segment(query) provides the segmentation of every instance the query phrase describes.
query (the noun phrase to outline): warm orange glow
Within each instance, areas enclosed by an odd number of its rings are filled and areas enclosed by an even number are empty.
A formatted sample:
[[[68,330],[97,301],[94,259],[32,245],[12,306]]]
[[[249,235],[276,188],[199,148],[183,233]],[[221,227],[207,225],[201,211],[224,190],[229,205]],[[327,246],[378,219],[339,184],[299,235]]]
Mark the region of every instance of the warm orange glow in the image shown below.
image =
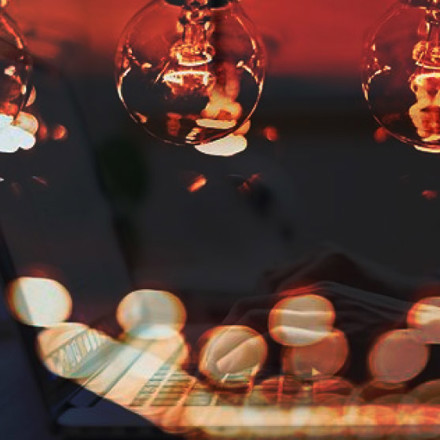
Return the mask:
[[[403,438],[437,435],[440,406],[417,404],[414,396],[397,395],[402,386],[383,384],[395,393],[379,397],[373,402],[366,404],[357,401],[351,384],[340,378],[321,380],[311,385],[302,385],[291,376],[270,378],[248,389],[246,393],[220,390],[217,381],[215,390],[181,369],[182,360],[187,357],[186,344],[181,334],[167,340],[143,340],[127,335],[119,341],[112,340],[99,332],[81,324],[67,324],[63,323],[43,331],[38,338],[39,353],[45,364],[53,373],[74,380],[87,389],[147,419],[166,432],[177,434],[191,434],[196,427],[211,438],[310,438],[314,440],[321,438],[388,438],[390,434]],[[210,344],[208,364],[230,375],[232,382],[244,381],[243,369],[252,366],[251,358],[257,359],[261,345],[250,341],[262,338],[255,331],[239,326],[216,328],[204,336],[205,348]],[[425,392],[437,387],[431,383],[417,389],[420,400],[433,401]],[[167,377],[175,379],[162,388],[162,380]]]
[[[215,83],[215,76],[210,72],[206,70],[181,69],[183,70],[169,71],[163,77],[163,81],[171,88],[173,95],[185,95],[195,93],[199,93],[202,95],[207,95]]]
[[[282,356],[283,370],[285,374],[292,374],[303,379],[312,380],[319,380],[325,377],[333,376],[343,367],[347,360],[349,351],[347,339],[342,331],[334,330],[330,334],[316,344],[299,347],[291,347],[285,348]]]
[[[39,122],[37,118],[33,115],[29,113],[24,112],[20,112],[14,122],[14,125],[34,136],[37,134],[39,127]]]
[[[202,337],[202,341],[206,341],[201,350],[199,358],[199,370],[216,385],[233,388],[238,387],[248,386],[251,380],[259,370],[265,361],[267,354],[267,348],[266,343],[261,335],[257,332],[245,326],[221,326],[210,331]]]
[[[429,344],[440,344],[440,297],[430,297],[422,300],[415,304],[410,310],[408,314],[407,321],[410,327],[420,330],[422,336],[424,341]]]
[[[340,377],[326,378],[328,379],[323,378],[313,382],[311,386],[313,397],[313,403],[320,405],[345,405],[349,403],[359,403],[353,397],[355,390],[354,385],[348,381]]]
[[[440,397],[440,380],[437,379],[423,383],[418,386],[411,391],[410,395],[416,399],[420,403],[430,403],[436,400]]]
[[[30,107],[31,106],[35,103],[37,96],[36,88],[34,87],[32,87],[31,92],[30,92],[28,100],[26,104],[26,107]]]
[[[276,127],[272,126],[268,126],[263,129],[263,135],[267,140],[271,142],[275,142],[279,140],[279,135],[278,130]]]
[[[183,329],[186,321],[186,313],[185,308],[181,301],[173,294],[165,291],[145,290],[141,290],[130,293],[120,303],[117,310],[117,319],[124,332],[136,337],[148,339],[165,339],[173,337]]]
[[[66,127],[62,125],[58,124],[59,125],[55,125],[52,130],[52,139],[56,141],[63,141],[67,139],[68,137],[68,131]]]
[[[311,294],[309,295],[302,295],[286,298],[277,303],[270,313],[269,317],[268,326],[270,334],[274,340],[283,345],[290,346],[305,346],[315,344],[329,336],[332,332],[333,324],[335,320],[335,312],[331,303],[326,299],[320,296]]]
[[[440,141],[440,73],[429,70],[429,73],[424,73],[416,74],[410,79],[411,83],[411,89],[415,95],[416,99],[416,103],[409,108],[409,114],[413,123],[416,128],[418,136],[426,143],[432,142],[432,146],[426,147],[414,146],[422,151],[435,152],[440,152],[440,147],[434,144]],[[424,68],[421,72],[425,72]]]
[[[392,331],[381,336],[372,349],[369,356],[369,365],[371,373],[376,380],[388,383],[398,383],[410,380],[420,374],[427,365],[429,354],[428,348],[424,343],[420,332],[416,330],[405,329]]]
[[[199,175],[191,182],[187,188],[190,193],[194,193],[197,192],[203,188],[207,184],[207,180],[205,176],[201,175]]]
[[[284,376],[273,377],[265,380],[254,387],[253,394],[259,393],[268,405],[276,405],[292,407],[300,403],[303,395],[302,390],[302,386],[300,382],[291,376],[286,375]]]
[[[374,134],[374,140],[378,143],[385,143],[390,137],[390,135],[388,131],[384,128],[382,127],[378,127],[380,128],[377,128]]]
[[[222,139],[208,143],[195,146],[196,150],[204,154],[215,156],[230,157],[238,154],[246,150],[248,144],[247,140],[244,136],[232,134]]]
[[[424,190],[422,193],[422,197],[429,201],[436,200],[438,197],[438,191],[432,190]]]
[[[28,325],[39,327],[48,327],[64,321],[68,319],[72,310],[72,301],[69,292],[59,283],[53,280],[42,278],[22,277],[15,280],[8,285],[7,292],[7,297],[9,306],[15,317],[22,322]]]
[[[371,403],[372,402],[380,402],[381,399],[390,398],[397,395],[400,396],[406,394],[407,390],[406,384],[402,383],[387,383],[378,381],[375,378],[367,384],[357,388],[354,392],[352,402],[360,403],[365,402]]]
[[[346,435],[350,438],[390,438],[382,436],[390,435],[390,431],[407,439],[413,437],[408,435],[413,434],[415,438],[438,431],[438,418],[440,414],[440,406],[390,405],[369,405],[324,406],[302,405],[286,410],[275,407],[260,408],[252,407],[235,408],[231,407],[212,407],[204,409],[188,408],[187,419],[194,426],[199,426],[211,434],[223,433],[224,438],[228,438],[236,429],[240,431],[241,438],[252,435],[263,439],[278,438],[304,438],[316,439],[321,438],[342,438]],[[398,420],[413,420],[417,411],[417,423],[424,421],[425,425],[418,425],[419,432],[414,431],[415,426],[399,425]]]
[[[257,173],[258,174],[253,174],[250,178],[245,181],[238,187],[238,191],[239,191],[244,194],[248,193],[252,191],[252,185],[253,185],[258,182],[261,181],[261,175]]]
[[[211,128],[221,130],[226,130],[231,129],[235,127],[236,123],[235,121],[224,120],[206,119],[198,119],[196,122],[199,127],[207,128]]]

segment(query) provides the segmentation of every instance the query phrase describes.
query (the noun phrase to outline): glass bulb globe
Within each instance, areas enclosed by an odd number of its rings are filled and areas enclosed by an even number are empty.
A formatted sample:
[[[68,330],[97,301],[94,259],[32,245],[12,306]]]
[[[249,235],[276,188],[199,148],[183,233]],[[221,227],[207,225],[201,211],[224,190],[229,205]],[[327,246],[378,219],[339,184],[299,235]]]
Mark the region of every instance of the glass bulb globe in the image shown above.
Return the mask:
[[[363,87],[365,96],[377,121],[399,140],[413,145],[421,151],[440,153],[440,0],[400,0],[384,18],[368,39],[365,48],[363,68]]]
[[[199,145],[222,138],[236,131],[247,121],[253,112],[261,95],[264,79],[264,49],[252,24],[235,0],[152,0],[131,20],[122,35],[116,57],[116,76],[119,95],[129,114],[151,134],[164,141],[180,145]]]
[[[0,9],[0,129],[10,126],[26,103],[30,90],[28,86],[32,66],[31,59],[26,50],[24,41],[14,21],[5,13],[3,9]]]

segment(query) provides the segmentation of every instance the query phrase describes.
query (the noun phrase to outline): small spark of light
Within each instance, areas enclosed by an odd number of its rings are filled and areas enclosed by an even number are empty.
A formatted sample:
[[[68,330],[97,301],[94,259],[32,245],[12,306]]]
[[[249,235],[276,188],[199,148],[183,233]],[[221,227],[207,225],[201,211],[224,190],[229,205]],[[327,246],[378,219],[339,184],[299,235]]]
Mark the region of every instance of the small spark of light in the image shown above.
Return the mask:
[[[52,128],[52,139],[55,141],[63,141],[67,139],[68,135],[68,131],[66,127],[60,124],[57,125]]]
[[[419,375],[423,371],[427,364],[429,355],[429,350],[424,342],[420,331],[412,329],[406,329],[391,331],[381,336],[374,346],[369,355],[369,365],[371,373],[376,380],[386,383],[399,383],[408,381]]]
[[[273,126],[268,126],[263,129],[263,135],[267,140],[271,142],[275,142],[279,140],[279,133],[277,128]]]
[[[199,191],[207,184],[207,180],[205,176],[201,175],[199,175],[191,182],[187,188],[190,193],[194,193]]]
[[[378,143],[385,143],[390,137],[390,136],[386,129],[382,127],[378,127],[374,134],[374,140]]]
[[[4,74],[11,77],[15,75],[16,73],[16,67],[14,66],[10,66],[4,69]]]

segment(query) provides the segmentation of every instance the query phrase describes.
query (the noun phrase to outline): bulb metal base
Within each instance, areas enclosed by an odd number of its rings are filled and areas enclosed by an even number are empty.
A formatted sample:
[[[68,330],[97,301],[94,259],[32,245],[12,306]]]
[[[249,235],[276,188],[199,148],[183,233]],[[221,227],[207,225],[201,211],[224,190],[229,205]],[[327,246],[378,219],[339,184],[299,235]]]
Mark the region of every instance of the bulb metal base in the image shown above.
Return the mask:
[[[209,2],[208,6],[211,8],[220,8],[225,6],[231,2],[231,0],[209,0]],[[171,5],[178,6],[182,6],[185,4],[185,0],[165,0],[165,2]]]

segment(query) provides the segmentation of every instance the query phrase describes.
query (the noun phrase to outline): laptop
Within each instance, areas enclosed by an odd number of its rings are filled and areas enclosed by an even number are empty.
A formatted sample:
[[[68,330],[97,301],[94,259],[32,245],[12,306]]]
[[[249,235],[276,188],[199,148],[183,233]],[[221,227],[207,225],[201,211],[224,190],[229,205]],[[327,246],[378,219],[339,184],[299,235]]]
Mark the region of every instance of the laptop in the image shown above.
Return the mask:
[[[152,270],[142,273],[136,263],[138,253],[136,231],[120,210],[120,205],[132,203],[126,211],[135,212],[138,196],[143,203],[143,177],[138,174],[128,183],[136,187],[125,190],[118,187],[112,192],[103,191],[110,173],[110,184],[119,185],[112,174],[121,164],[135,173],[140,156],[132,141],[149,137],[137,131],[114,96],[115,104],[120,111],[114,126],[120,125],[119,118],[124,115],[118,134],[127,130],[130,134],[115,142],[112,138],[111,121],[105,120],[105,130],[109,132],[91,130],[76,95],[80,85],[73,83],[50,66],[36,62],[33,79],[37,90],[37,104],[48,130],[61,123],[68,129],[68,136],[64,141],[46,140],[30,150],[2,156],[0,196],[4,210],[1,216],[1,272],[6,285],[20,277],[33,277],[56,280],[65,286],[72,297],[73,309],[69,322],[88,326],[85,330],[66,340],[42,358],[35,347],[42,330],[18,322],[24,345],[49,414],[54,432],[66,438],[167,438],[168,434],[135,410],[147,405],[157,409],[170,408],[169,392],[175,389],[184,392],[178,404],[198,410],[202,407],[225,405],[222,390],[206,393],[206,387],[188,379],[176,365],[175,359],[181,356],[183,346],[179,343],[163,360],[163,342],[153,340],[129,344],[115,318],[117,306],[128,293],[141,288],[153,288],[174,291],[186,304],[191,314],[183,336],[193,347],[204,332],[220,324],[237,297],[231,289],[227,298],[223,289],[209,291],[204,286],[214,282],[202,273],[196,276],[201,280],[198,292],[185,278],[185,274],[165,285],[165,276],[151,276]],[[144,362],[151,364],[136,392],[129,396],[125,408],[111,400],[123,390],[131,372]],[[97,357],[100,365],[85,381],[74,381],[63,378],[81,363],[90,362],[93,366]],[[237,166],[226,173],[232,178],[221,180],[228,196],[243,179]],[[187,172],[179,178],[178,184],[187,195]],[[195,374],[197,364],[185,364],[185,371]],[[229,375],[224,381],[241,381],[241,375]],[[100,393],[89,391],[93,383],[100,383]],[[162,347],[160,360],[154,353],[158,345]],[[240,194],[235,203],[247,206]],[[147,164],[140,167],[140,173],[148,174]],[[207,293],[212,295],[209,301],[200,301]],[[121,362],[112,362],[113,356],[121,357]],[[249,171],[246,164],[241,171],[245,174]],[[102,143],[103,147],[91,148]]]
[[[124,205],[129,213],[136,213],[139,198],[144,201],[147,196],[142,192],[147,183],[148,165],[134,178],[135,188],[122,188],[114,178],[122,157],[130,156],[123,165],[136,174],[139,152],[128,137],[116,142],[101,139],[89,129],[75,96],[75,85],[59,75],[56,82],[43,65],[36,73],[37,89],[41,88],[42,106],[54,123],[64,123],[69,129],[69,138],[63,142],[51,141],[5,159],[0,169],[4,176],[0,195],[5,209],[1,216],[1,270],[6,282],[25,276],[34,276],[57,280],[67,287],[72,297],[73,312],[68,321],[75,327],[73,335],[42,356],[35,352],[35,342],[41,335],[41,331],[19,324],[25,346],[56,432],[64,438],[175,438],[181,436],[240,438],[290,438],[294,435],[307,435],[311,438],[357,435],[378,438],[392,431],[417,437],[421,425],[401,424],[397,427],[390,421],[398,409],[379,406],[382,413],[391,409],[391,418],[383,423],[384,431],[370,421],[376,419],[378,407],[364,406],[361,413],[353,416],[354,406],[348,405],[349,413],[340,414],[341,407],[335,404],[309,405],[313,384],[305,384],[298,402],[297,382],[282,375],[280,365],[269,365],[262,369],[254,385],[232,393],[227,385],[244,383],[251,373],[247,371],[224,375],[217,387],[209,386],[197,370],[197,357],[185,352],[186,342],[194,348],[203,333],[221,323],[226,313],[237,299],[236,294],[229,297],[220,291],[204,289],[209,281],[196,265],[195,270],[201,281],[198,292],[183,276],[165,283],[166,271],[155,279],[150,272],[140,270],[142,251],[135,244],[144,242],[137,224],[139,219],[124,215]],[[189,309],[189,319],[182,335],[171,340],[133,338],[123,332],[116,319],[117,306],[127,294],[141,288],[169,290],[177,294]],[[404,418],[419,407],[399,404],[398,413]],[[89,372],[71,381],[62,377],[73,377],[80,368]],[[95,156],[90,147],[102,141],[104,146]],[[116,185],[110,193],[103,192],[106,180]],[[158,272],[161,265],[156,262],[146,261]],[[428,434],[436,434],[437,425],[433,423]],[[114,121],[105,121],[105,128],[111,126]],[[344,383],[342,379],[333,386],[340,387]],[[169,156],[179,154],[169,149]]]

